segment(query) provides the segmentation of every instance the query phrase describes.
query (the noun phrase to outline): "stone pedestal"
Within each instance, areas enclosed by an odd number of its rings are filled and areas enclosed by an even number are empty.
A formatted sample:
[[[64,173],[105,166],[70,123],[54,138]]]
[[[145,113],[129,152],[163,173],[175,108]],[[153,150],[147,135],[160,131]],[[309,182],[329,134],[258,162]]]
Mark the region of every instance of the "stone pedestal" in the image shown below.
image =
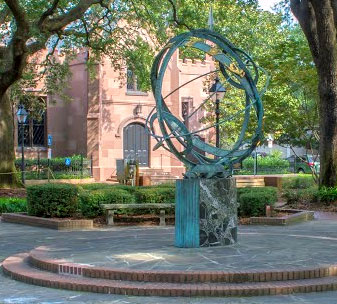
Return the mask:
[[[175,246],[188,248],[229,245],[237,242],[237,202],[235,178],[224,178],[222,179],[194,179],[176,180],[176,187]]]

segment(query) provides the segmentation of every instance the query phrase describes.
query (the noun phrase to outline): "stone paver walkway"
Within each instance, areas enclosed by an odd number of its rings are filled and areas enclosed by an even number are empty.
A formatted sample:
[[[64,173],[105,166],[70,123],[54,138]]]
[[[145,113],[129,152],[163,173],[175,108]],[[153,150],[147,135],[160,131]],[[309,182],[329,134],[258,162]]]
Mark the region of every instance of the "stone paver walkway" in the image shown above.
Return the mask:
[[[49,237],[49,240],[54,239],[55,243],[49,242],[47,248],[50,258],[65,259],[70,262],[80,263],[113,268],[127,268],[147,270],[222,270],[226,271],[237,270],[266,269],[288,269],[305,266],[314,267],[337,263],[337,231],[330,231],[328,222],[319,223],[315,221],[300,225],[287,227],[273,226],[242,226],[239,232],[239,243],[232,246],[191,249],[174,247],[174,228],[144,227],[133,228],[117,227],[102,231],[73,232],[64,234],[69,236],[69,240],[65,242],[57,237]]]
[[[239,230],[239,244],[231,247],[200,249],[196,250],[186,249],[179,249],[172,246],[174,229],[170,227],[163,228],[157,227],[117,227],[106,229],[87,231],[65,232],[5,223],[0,223],[0,263],[7,257],[16,253],[25,252],[39,246],[46,246],[52,249],[51,255],[55,257],[61,257],[72,261],[112,267],[128,267],[138,269],[184,269],[188,270],[203,269],[229,270],[234,269],[270,268],[304,266],[313,266],[337,262],[337,221],[327,220],[319,220],[288,227],[241,226]],[[254,298],[182,298],[134,297],[85,293],[58,290],[29,285],[12,280],[0,274],[0,303],[137,303],[141,304],[168,303],[219,303],[230,304],[257,303],[261,304],[274,303],[317,303],[324,304],[337,303],[337,292],[330,292]]]

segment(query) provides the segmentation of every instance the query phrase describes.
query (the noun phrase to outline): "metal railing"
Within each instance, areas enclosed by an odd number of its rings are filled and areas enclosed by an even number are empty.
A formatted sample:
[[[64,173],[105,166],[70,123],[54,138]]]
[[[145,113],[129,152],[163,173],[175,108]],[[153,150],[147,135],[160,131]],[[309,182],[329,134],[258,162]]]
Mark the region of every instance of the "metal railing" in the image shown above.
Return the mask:
[[[81,155],[67,158],[61,158],[47,159],[38,157],[37,159],[25,159],[25,179],[29,180],[36,179],[69,179],[73,178],[76,179],[87,178],[92,177],[92,159],[87,159]],[[21,171],[21,159],[16,159],[16,167],[19,174]]]

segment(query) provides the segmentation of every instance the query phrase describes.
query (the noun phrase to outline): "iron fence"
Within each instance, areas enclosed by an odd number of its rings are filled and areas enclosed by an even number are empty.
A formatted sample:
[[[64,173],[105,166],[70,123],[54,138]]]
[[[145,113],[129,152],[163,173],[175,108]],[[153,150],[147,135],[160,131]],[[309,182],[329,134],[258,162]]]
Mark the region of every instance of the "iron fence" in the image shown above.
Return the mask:
[[[77,179],[84,178],[88,178],[92,176],[92,160],[79,155],[70,157],[46,159],[46,158],[29,159],[25,159],[25,179],[70,179],[72,178]],[[20,173],[21,167],[21,159],[16,159],[16,168]]]

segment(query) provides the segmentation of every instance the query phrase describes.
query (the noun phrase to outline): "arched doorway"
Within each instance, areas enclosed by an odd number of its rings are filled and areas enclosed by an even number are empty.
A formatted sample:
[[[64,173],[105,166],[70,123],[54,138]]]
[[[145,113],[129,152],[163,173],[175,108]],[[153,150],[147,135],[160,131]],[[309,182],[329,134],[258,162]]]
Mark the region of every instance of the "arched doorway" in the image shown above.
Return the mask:
[[[124,128],[123,133],[123,143],[124,159],[129,159],[138,160],[140,166],[145,167],[149,166],[149,134],[147,133],[143,124],[136,122],[128,125]]]

